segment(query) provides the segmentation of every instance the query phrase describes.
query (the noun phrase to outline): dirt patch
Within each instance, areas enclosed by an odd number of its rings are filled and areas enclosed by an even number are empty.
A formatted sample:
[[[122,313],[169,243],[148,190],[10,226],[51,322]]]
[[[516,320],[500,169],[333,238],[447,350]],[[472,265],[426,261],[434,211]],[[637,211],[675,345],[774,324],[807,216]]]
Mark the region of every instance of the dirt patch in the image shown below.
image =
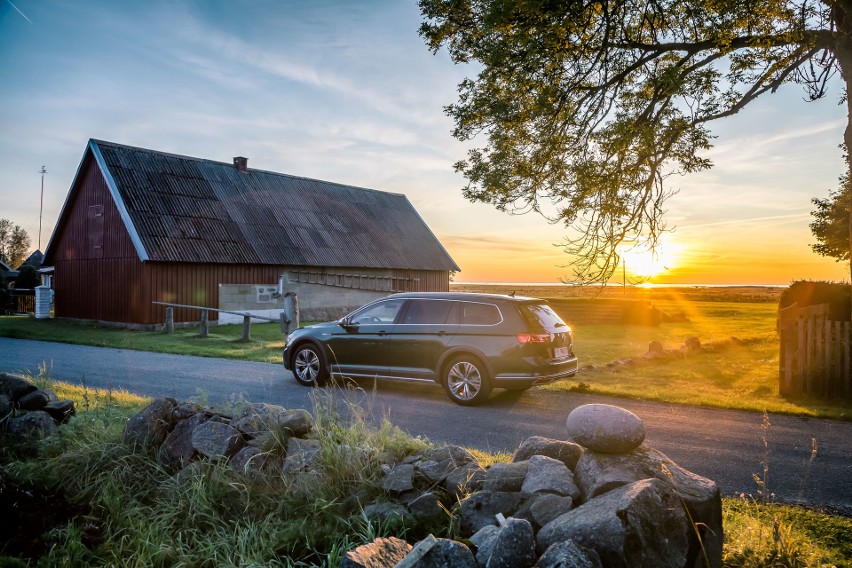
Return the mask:
[[[4,470],[0,467],[0,555],[28,559],[37,559],[48,552],[53,543],[48,533],[54,529],[66,527],[72,520],[81,519],[90,512],[87,507],[71,504],[61,494],[50,492],[38,487],[16,483],[9,479]],[[89,548],[96,536],[93,527],[84,527],[85,543]]]

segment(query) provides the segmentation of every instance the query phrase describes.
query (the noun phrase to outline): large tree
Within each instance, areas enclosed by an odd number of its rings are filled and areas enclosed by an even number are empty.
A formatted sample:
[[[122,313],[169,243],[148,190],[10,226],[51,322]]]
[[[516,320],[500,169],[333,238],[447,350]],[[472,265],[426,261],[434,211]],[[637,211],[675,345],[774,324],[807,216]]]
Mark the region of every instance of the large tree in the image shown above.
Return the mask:
[[[699,171],[713,165],[701,153],[710,147],[709,122],[734,115],[765,93],[772,93],[785,83],[799,83],[812,101],[825,95],[828,81],[838,73],[847,86],[852,78],[852,5],[851,1],[715,0],[621,0],[610,2],[543,0],[419,0],[424,22],[419,31],[434,52],[444,46],[456,63],[474,62],[481,71],[459,84],[459,100],[445,109],[455,122],[454,136],[461,140],[485,137],[455,168],[466,176],[465,197],[511,212],[537,211],[572,228],[564,246],[574,257],[574,281],[607,281],[616,269],[622,243],[641,241],[654,246],[665,227],[661,216],[670,191],[665,182],[670,175]],[[852,149],[852,127],[847,126],[843,143]],[[847,245],[852,249],[852,222]]]
[[[26,258],[31,242],[30,238],[26,231],[18,225],[14,224],[7,219],[0,219],[0,259],[12,268],[17,268]]]

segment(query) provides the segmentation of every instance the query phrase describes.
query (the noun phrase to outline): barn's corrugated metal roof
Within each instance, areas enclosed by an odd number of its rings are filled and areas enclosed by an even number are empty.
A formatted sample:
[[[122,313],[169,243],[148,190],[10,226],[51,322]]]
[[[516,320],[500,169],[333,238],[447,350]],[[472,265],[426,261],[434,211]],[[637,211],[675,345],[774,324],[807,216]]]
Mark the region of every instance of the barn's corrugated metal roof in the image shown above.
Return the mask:
[[[93,139],[89,144],[97,158],[111,175],[119,203],[131,225],[131,235],[144,250],[143,259],[159,261],[384,268],[458,271],[458,267],[404,195],[384,192],[260,170],[239,171],[233,164],[170,154]]]

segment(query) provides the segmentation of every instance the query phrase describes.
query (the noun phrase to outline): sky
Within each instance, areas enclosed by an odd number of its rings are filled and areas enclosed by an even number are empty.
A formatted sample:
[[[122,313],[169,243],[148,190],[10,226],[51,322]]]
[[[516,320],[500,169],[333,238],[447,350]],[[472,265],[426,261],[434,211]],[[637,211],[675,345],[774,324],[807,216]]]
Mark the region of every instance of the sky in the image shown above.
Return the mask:
[[[161,0],[129,2],[26,0],[0,0],[0,215],[25,228],[38,248],[42,165],[46,167],[40,249],[46,247],[89,138],[226,162],[239,155],[248,157],[250,167],[405,194],[461,268],[455,282],[560,282],[571,259],[559,247],[567,231],[533,214],[513,216],[461,197],[465,179],[451,167],[472,147],[451,137],[452,123],[442,108],[456,101],[458,83],[478,69],[453,64],[444,50],[433,55],[416,32],[422,20],[415,0],[325,1],[257,0],[253,2]],[[792,84],[746,108],[740,114],[712,125],[715,146],[705,154],[715,165],[711,170],[669,180],[676,193],[667,203],[666,254],[654,284],[786,284],[799,279],[848,280],[848,266],[812,253],[811,197],[826,197],[844,170],[840,145],[847,118],[837,78],[826,99],[805,103],[803,90]],[[626,274],[643,271],[647,258],[627,256]]]

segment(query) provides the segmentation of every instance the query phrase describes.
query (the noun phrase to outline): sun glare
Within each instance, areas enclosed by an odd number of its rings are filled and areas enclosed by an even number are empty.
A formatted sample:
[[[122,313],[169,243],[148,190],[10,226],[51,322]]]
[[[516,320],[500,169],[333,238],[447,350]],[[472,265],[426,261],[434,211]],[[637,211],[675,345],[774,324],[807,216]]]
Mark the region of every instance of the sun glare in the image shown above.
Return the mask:
[[[650,278],[676,267],[677,260],[674,243],[667,239],[661,239],[653,250],[645,243],[631,243],[624,246],[620,252],[624,268],[627,274],[641,278]]]

